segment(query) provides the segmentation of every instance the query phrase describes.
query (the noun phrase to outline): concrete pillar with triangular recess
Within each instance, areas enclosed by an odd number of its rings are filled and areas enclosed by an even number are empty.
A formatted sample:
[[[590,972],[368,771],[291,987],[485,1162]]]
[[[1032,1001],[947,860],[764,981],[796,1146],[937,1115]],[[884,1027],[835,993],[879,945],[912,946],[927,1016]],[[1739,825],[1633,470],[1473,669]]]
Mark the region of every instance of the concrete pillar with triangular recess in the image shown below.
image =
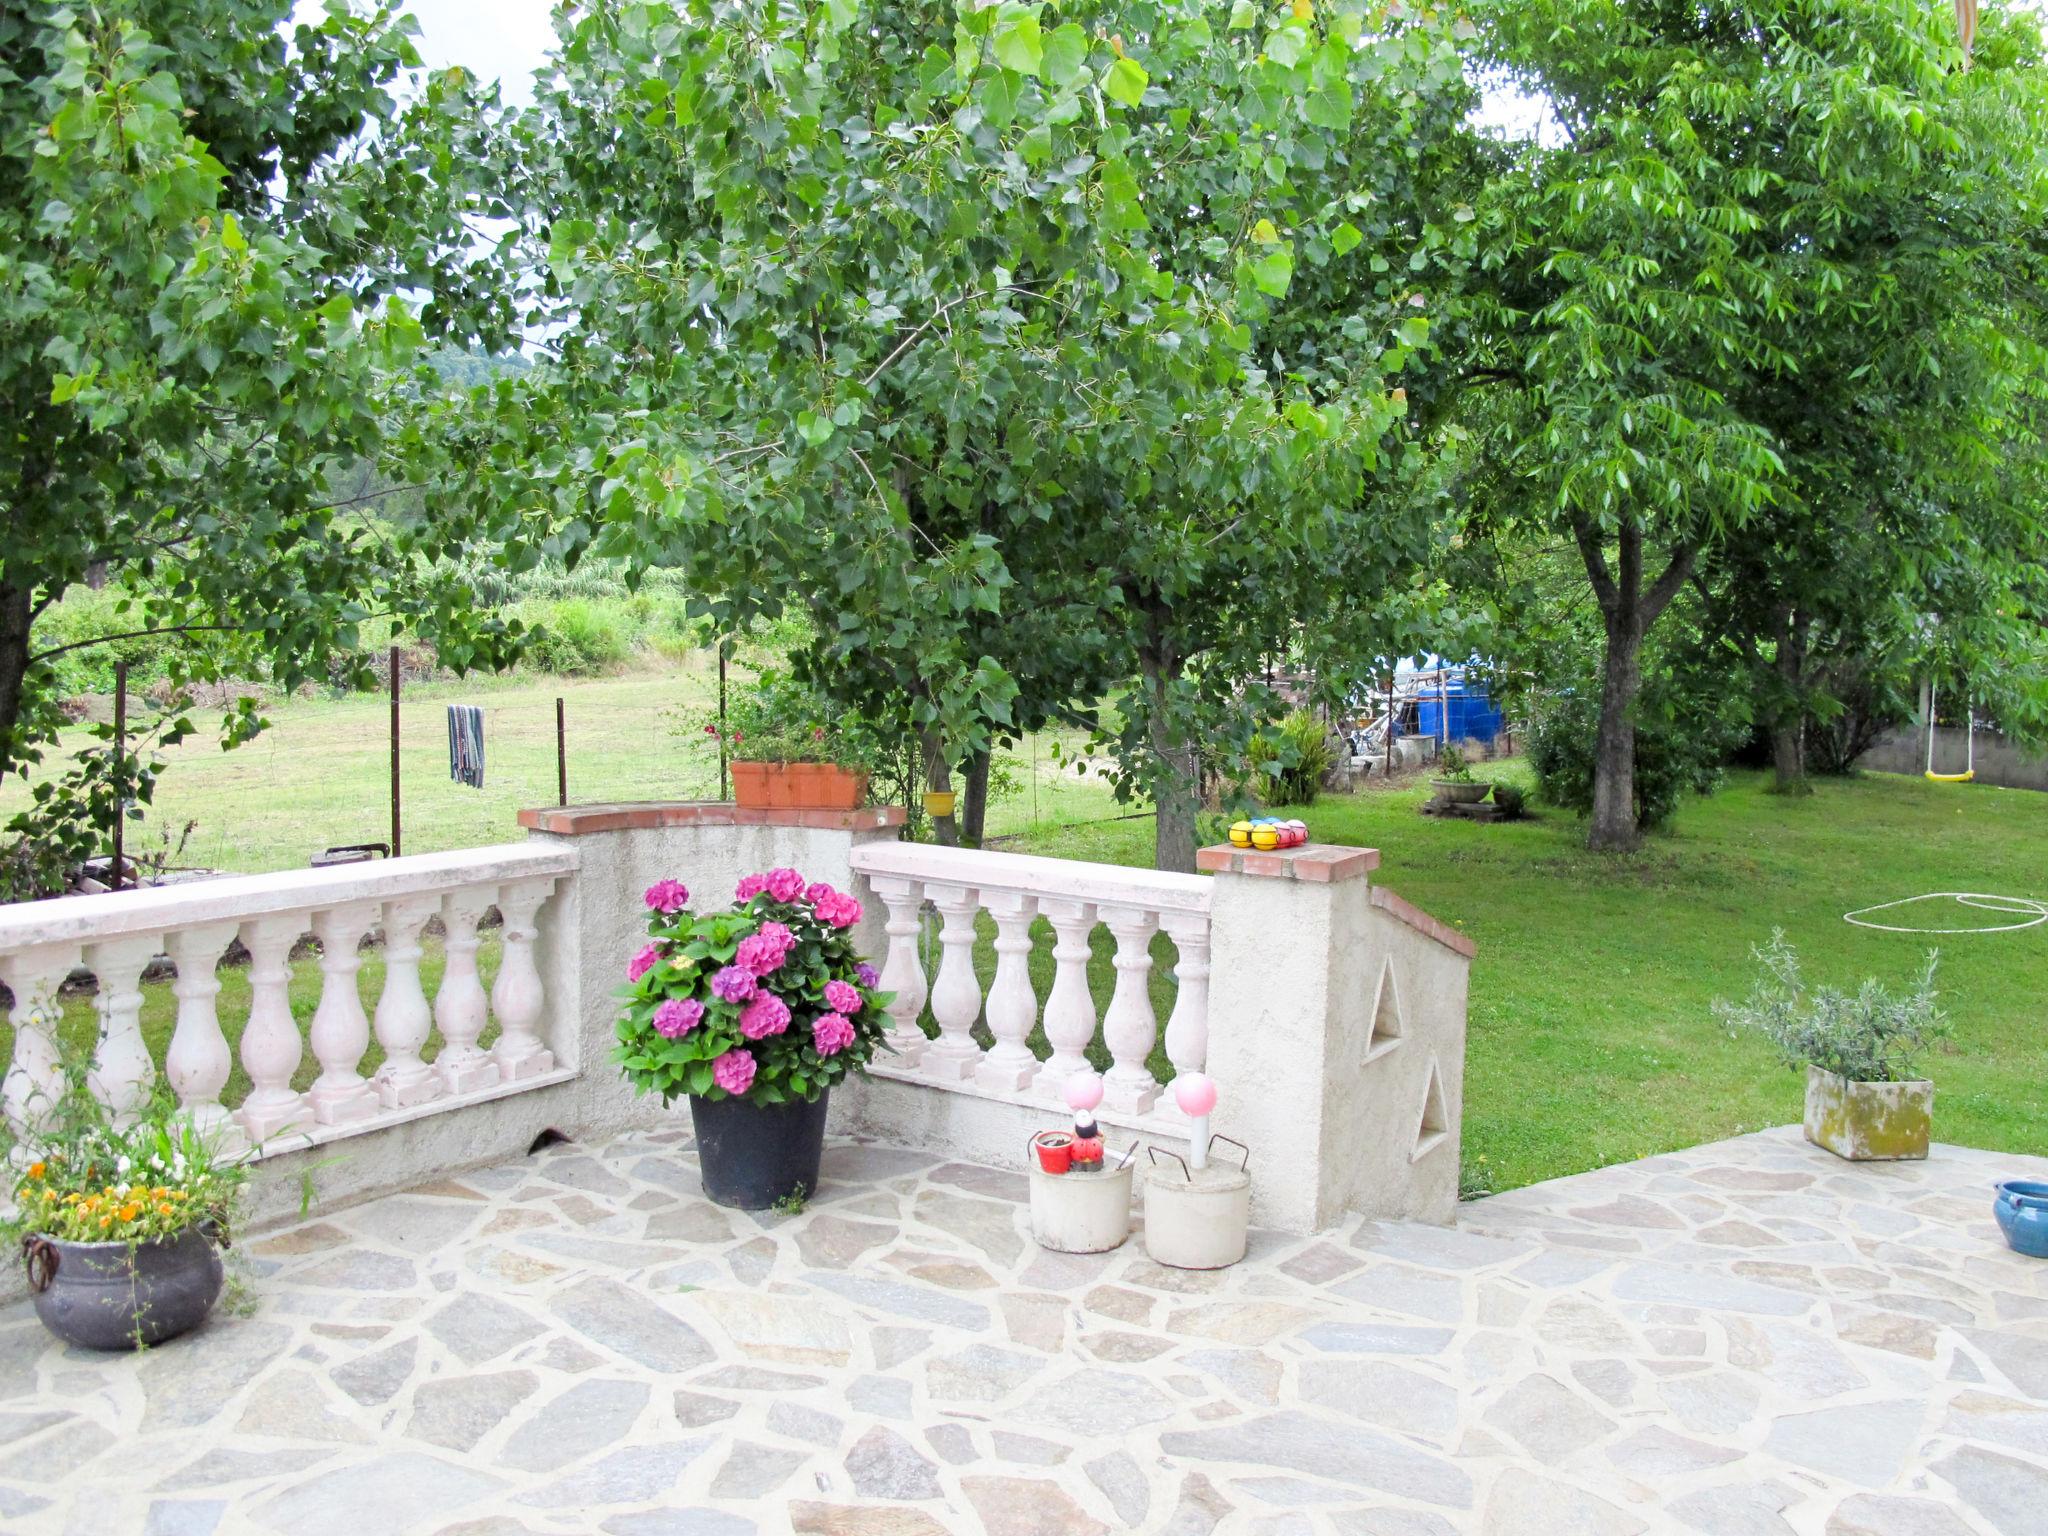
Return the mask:
[[[1222,1089],[1216,1129],[1252,1145],[1254,1221],[1286,1230],[1316,1230],[1350,1209],[1379,1217],[1449,1222],[1456,1213],[1468,969],[1475,948],[1467,937],[1370,882],[1377,851],[1312,844],[1293,850],[1202,849],[1198,866],[1215,874],[1208,1070]]]

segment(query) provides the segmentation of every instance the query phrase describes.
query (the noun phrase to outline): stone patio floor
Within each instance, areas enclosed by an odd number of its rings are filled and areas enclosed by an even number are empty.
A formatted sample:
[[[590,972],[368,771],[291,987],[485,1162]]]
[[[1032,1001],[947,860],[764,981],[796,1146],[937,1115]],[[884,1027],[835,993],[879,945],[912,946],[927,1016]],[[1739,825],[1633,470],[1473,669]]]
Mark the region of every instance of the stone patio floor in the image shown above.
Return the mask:
[[[1382,1532],[1887,1534],[2048,1533],[2048,1265],[2009,1254],[1988,1215],[1995,1176],[2048,1176],[2048,1162],[1941,1147],[1927,1164],[1847,1166],[1783,1129],[1550,1183],[1467,1205],[1456,1230],[1354,1221],[1315,1239],[1256,1236],[1248,1263],[1216,1274],[1159,1269],[1138,1243],[1085,1259],[1041,1252],[1028,1239],[1021,1175],[871,1145],[834,1145],[824,1188],[800,1216],[732,1214],[700,1199],[687,1136],[673,1132],[549,1150],[251,1240],[240,1252],[253,1296],[194,1335],[139,1357],[97,1357],[52,1347],[24,1304],[0,1312],[0,1529],[13,1534],[279,1532],[300,1536],[742,1533]]]

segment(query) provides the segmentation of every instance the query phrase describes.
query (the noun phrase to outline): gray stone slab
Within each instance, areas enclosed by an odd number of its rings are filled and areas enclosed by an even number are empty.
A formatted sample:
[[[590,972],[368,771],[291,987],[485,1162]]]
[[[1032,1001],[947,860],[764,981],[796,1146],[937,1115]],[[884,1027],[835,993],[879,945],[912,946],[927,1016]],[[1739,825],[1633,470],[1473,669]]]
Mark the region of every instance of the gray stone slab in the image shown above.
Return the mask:
[[[522,1472],[550,1472],[568,1465],[601,1448],[621,1444],[650,1398],[650,1387],[642,1381],[588,1379],[575,1384],[538,1407],[506,1441],[496,1460],[501,1466]]]
[[[713,1360],[714,1352],[701,1334],[652,1299],[616,1281],[591,1277],[553,1298],[552,1314],[581,1334],[635,1364],[669,1372],[683,1372]]]
[[[1231,1463],[1278,1467],[1450,1508],[1469,1509],[1474,1494],[1471,1479],[1448,1458],[1428,1453],[1373,1430],[1296,1410],[1268,1413],[1237,1424],[1200,1430],[1168,1432],[1160,1436],[1161,1449],[1169,1456],[1186,1457],[1200,1464]]]
[[[498,1494],[503,1480],[480,1471],[421,1452],[402,1451],[353,1462],[312,1475],[256,1505],[253,1514],[258,1524],[283,1536],[364,1536],[368,1531],[412,1529],[430,1524]]]

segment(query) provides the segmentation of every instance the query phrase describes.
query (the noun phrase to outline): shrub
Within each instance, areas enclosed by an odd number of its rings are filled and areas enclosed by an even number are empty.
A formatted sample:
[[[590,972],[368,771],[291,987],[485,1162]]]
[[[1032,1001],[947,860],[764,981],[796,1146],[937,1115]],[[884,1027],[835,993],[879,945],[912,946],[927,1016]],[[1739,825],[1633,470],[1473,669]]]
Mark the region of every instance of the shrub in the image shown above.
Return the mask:
[[[1261,731],[1252,739],[1246,759],[1254,773],[1253,790],[1263,803],[1279,805],[1311,805],[1317,797],[1331,762],[1326,727],[1313,713],[1296,710],[1285,717],[1275,726]]]
[[[1895,994],[1871,977],[1852,995],[1830,987],[1807,988],[1795,953],[1780,930],[1774,930],[1768,945],[1751,951],[1764,968],[1747,1003],[1715,1002],[1714,1016],[1733,1031],[1750,1030],[1763,1034],[1790,1068],[1814,1066],[1856,1082],[1891,1082],[1911,1079],[1914,1059],[1949,1033],[1948,1021],[1938,1007],[1934,982],[1939,952],[1930,951],[1922,970],[1909,991]]]
[[[616,607],[590,598],[567,598],[549,605],[537,622],[527,656],[529,666],[550,674],[587,675],[601,672],[627,661],[633,647],[622,616]]]
[[[769,670],[752,682],[730,689],[725,726],[731,758],[742,761],[825,762],[873,772],[889,753],[878,734],[861,716],[789,674]],[[712,706],[684,715],[684,729],[716,737],[721,732],[716,707]]]
[[[1723,780],[1722,761],[1729,744],[1727,728],[1711,714],[1673,715],[1654,707],[1655,701],[1647,699],[1637,721],[1635,758],[1636,824],[1646,829],[1668,822],[1686,796],[1711,794]],[[1528,744],[1528,757],[1540,799],[1584,816],[1593,804],[1598,718],[1598,699],[1580,691],[1563,691],[1542,702],[1534,714]]]
[[[1524,819],[1527,814],[1525,793],[1519,785],[1503,781],[1496,781],[1492,788],[1492,797],[1499,820],[1512,821]]]

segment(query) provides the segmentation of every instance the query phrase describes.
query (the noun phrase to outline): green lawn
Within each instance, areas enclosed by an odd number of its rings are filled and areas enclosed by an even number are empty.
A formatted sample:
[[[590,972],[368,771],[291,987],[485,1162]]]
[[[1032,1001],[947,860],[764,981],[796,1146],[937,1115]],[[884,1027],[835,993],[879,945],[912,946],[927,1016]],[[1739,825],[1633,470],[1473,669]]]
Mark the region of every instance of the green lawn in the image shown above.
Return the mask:
[[[1382,882],[1475,937],[1465,1140],[1468,1188],[1502,1188],[1797,1119],[1801,1084],[1752,1040],[1731,1040],[1711,1022],[1710,1001],[1745,990],[1753,970],[1748,948],[1782,925],[1818,979],[1905,978],[1931,941],[1858,929],[1840,920],[1846,909],[1923,892],[1960,889],[2042,897],[2048,796],[1884,777],[1824,783],[1810,800],[1785,801],[1764,792],[1762,776],[1736,773],[1720,796],[1685,807],[1674,830],[1624,860],[1585,854],[1577,820],[1551,811],[1521,825],[1483,826],[1418,816],[1422,787],[1326,798],[1304,814],[1318,839],[1380,847]],[[687,797],[711,793],[716,767],[666,713],[710,698],[707,674],[680,671],[585,681],[526,679],[413,687],[406,762],[407,850],[417,852],[516,838],[515,809],[553,800],[552,699],[569,700],[572,799]],[[383,700],[295,701],[274,711],[272,732],[235,754],[189,744],[163,783],[160,815],[199,823],[185,860],[248,871],[296,866],[316,847],[384,835]],[[2048,925],[2024,932],[1943,938],[1942,988],[1958,1029],[1953,1051],[1934,1059],[1938,1136],[1978,1146],[2035,1151],[2048,1145],[2048,1030],[2039,1001],[2048,990]],[[1018,789],[992,807],[990,831],[1012,850],[1141,865],[1151,860],[1151,821],[1127,819],[1101,784],[1058,769],[1047,740],[1012,754]],[[456,699],[485,704],[490,775],[481,794],[447,781],[441,705]],[[1163,1021],[1170,1004],[1170,944],[1159,939],[1153,993]],[[171,1018],[166,989],[151,987],[145,1020],[160,1047]],[[1109,935],[1098,931],[1093,977],[1099,1003],[1113,988]],[[1050,935],[1042,922],[1033,972],[1042,997],[1050,982]],[[302,963],[294,1001],[309,1018],[317,979]],[[229,974],[222,1014],[240,1018],[242,975]],[[1998,919],[1947,907],[1926,920],[1944,924]],[[993,974],[992,927],[984,916],[978,968]],[[363,992],[374,1007],[380,961],[368,955]],[[70,1031],[89,1036],[89,1004],[72,1008]],[[0,815],[20,799],[14,786],[0,796]],[[1519,776],[1518,764],[1481,770]]]
[[[1963,890],[2047,898],[2048,795],[1877,775],[1821,784],[1813,798],[1791,802],[1765,792],[1765,776],[1738,772],[1718,796],[1686,806],[1672,831],[1624,860],[1587,854],[1577,819],[1552,811],[1524,824],[1487,826],[1418,816],[1423,788],[1325,798],[1304,815],[1317,839],[1381,848],[1379,880],[1478,941],[1471,985],[1464,1147],[1467,1187],[1500,1189],[1799,1119],[1802,1084],[1752,1039],[1730,1039],[1710,1018],[1712,999],[1745,992],[1754,970],[1748,948],[1781,926],[1806,959],[1809,978],[1851,984],[1866,974],[1903,980],[1932,943],[1941,945],[1943,999],[1957,1027],[1953,1050],[1928,1062],[1937,1087],[1936,1135],[1972,1146],[2038,1153],[2048,1145],[2048,925],[2019,932],[1924,939],[1857,928],[1842,921],[1844,911],[1921,892]],[[1150,860],[1150,823],[1126,823],[1016,843],[1029,851],[1136,864]],[[1941,926],[2010,921],[1945,902],[1891,920]],[[1520,777],[1519,764],[1480,771]]]

